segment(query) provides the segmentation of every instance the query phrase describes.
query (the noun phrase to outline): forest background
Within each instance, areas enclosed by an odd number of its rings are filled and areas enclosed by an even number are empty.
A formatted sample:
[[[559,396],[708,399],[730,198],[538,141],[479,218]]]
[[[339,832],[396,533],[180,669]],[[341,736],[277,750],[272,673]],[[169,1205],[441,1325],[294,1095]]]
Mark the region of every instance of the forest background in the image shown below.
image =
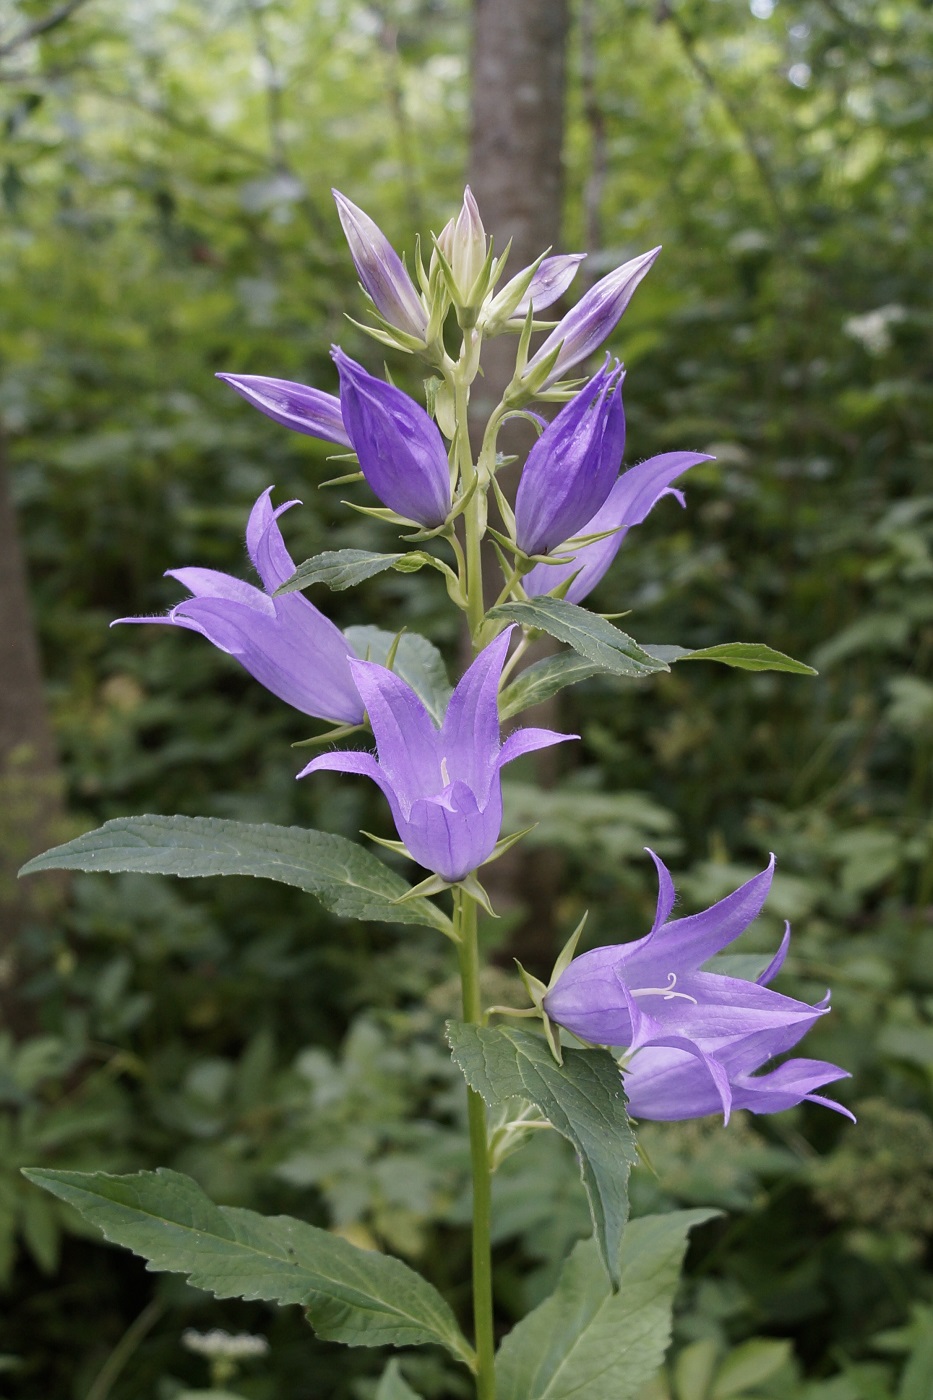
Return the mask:
[[[19,1177],[22,1164],[122,1171],[167,1164],[192,1173],[216,1200],[299,1214],[415,1260],[457,1304],[467,1270],[466,1159],[455,1082],[438,1033],[454,999],[451,969],[428,933],[336,924],[296,891],[245,880],[182,882],[87,876],[17,892],[11,872],[44,845],[126,813],[152,810],[386,832],[386,816],[357,783],[294,783],[307,727],[212,647],[172,629],[107,630],[112,617],[164,610],[179,594],[164,569],[196,563],[242,574],[245,514],[266,485],[306,502],[286,523],[296,559],[328,547],[386,548],[380,525],[342,518],[322,445],[270,425],[212,377],[219,370],[282,376],[334,390],[331,341],[378,369],[372,346],[342,315],[362,306],[328,190],[339,187],[406,249],[457,210],[469,162],[471,10],[464,0],[77,0],[0,9],[0,473],[2,1031],[0,1035],[0,1389],[26,1400],[174,1400],[210,1383],[207,1362],[180,1341],[186,1328],[259,1332],[271,1348],[214,1389],[260,1400],[367,1400],[380,1358],[316,1343],[299,1315],[212,1300],[89,1237],[70,1213]],[[654,909],[646,842],[672,864],[689,907],[700,908],[779,855],[774,893],[746,951],[772,947],[783,918],[795,927],[787,990],[814,1001],[832,983],[835,1009],[808,1038],[808,1053],[849,1066],[857,1129],[809,1107],[769,1118],[648,1126],[634,1209],[705,1203],[725,1212],[697,1234],[676,1319],[673,1362],[650,1394],[675,1400],[928,1400],[933,1393],[933,681],[933,534],[930,252],[933,7],[923,0],[577,0],[568,30],[559,251],[587,251],[587,281],[658,242],[665,250],[611,341],[627,364],[628,461],[686,446],[717,457],[689,474],[686,510],[667,500],[629,540],[594,600],[605,613],[633,609],[638,638],[694,646],[757,639],[817,666],[818,679],[687,666],[649,682],[588,682],[562,697],[561,725],[584,735],[555,789],[540,795],[520,773],[506,782],[510,826],[538,821],[524,865],[509,868],[494,942],[506,992],[515,949],[541,971],[586,907],[590,945],[642,935]],[[542,1295],[573,1238],[589,1230],[566,1144],[542,1134],[497,1182],[497,1304],[503,1326]],[[417,574],[326,597],[338,623],[404,619],[452,656],[458,647],[433,586]],[[456,1397],[458,1380],[427,1352],[402,1364],[424,1395]]]

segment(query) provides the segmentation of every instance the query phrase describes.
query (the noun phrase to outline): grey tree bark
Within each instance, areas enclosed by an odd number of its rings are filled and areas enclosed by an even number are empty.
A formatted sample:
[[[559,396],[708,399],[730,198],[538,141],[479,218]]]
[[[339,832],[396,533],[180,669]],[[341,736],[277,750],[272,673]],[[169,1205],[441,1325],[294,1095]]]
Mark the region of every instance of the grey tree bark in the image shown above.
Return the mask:
[[[562,151],[566,81],[566,51],[569,26],[569,0],[474,0],[471,133],[469,179],[486,227],[500,252],[509,239],[513,240],[507,276],[533,261],[542,251],[560,244],[563,186]],[[562,872],[553,852],[523,849],[521,843],[483,873],[494,902],[505,907],[519,898],[528,912],[507,950],[531,970],[543,970],[552,960],[556,934],[552,915]],[[484,352],[484,378],[475,382],[471,410],[480,428],[498,401],[514,367],[515,338],[503,336],[489,342]],[[542,787],[554,784],[560,752],[552,748],[537,755],[537,778]],[[556,726],[556,700],[526,713],[522,723]],[[530,445],[523,426],[508,424],[500,440],[505,450]]]

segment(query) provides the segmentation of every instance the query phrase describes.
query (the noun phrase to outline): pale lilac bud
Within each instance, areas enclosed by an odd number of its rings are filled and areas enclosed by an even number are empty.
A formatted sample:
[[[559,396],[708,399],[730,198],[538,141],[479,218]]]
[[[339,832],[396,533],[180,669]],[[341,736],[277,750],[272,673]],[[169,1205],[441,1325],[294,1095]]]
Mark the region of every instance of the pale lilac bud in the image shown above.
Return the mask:
[[[215,376],[227,383],[250,404],[275,421],[297,432],[337,443],[349,448],[350,444],[343,422],[339,398],[314,388],[291,381],[261,376],[220,373]]]
[[[564,407],[542,433],[528,455],[517,490],[515,506],[516,543],[528,555],[542,554],[574,536],[603,505],[617,478],[625,444],[625,422],[621,390],[624,372],[618,362],[606,366]]]
[[[524,319],[531,306],[536,315],[563,295],[569,287],[585,254],[568,254],[543,259],[532,275],[530,268],[525,268],[509,281],[489,303],[483,316],[483,323],[487,333],[494,334],[503,329],[510,320]]]
[[[596,283],[558,324],[530,360],[522,375],[523,383],[534,382],[536,369],[557,349],[557,357],[541,384],[535,384],[535,391],[548,387],[595,350],[611,334],[627,307],[635,290],[660,253],[658,247],[631,260]]]
[[[432,529],[444,522],[451,508],[451,487],[448,457],[439,429],[423,408],[397,388],[369,374],[336,346],[331,351],[340,376],[340,400],[344,424],[368,484],[383,503],[401,516]]]
[[[340,220],[360,281],[379,312],[390,324],[418,339],[424,340],[428,324],[427,312],[403,263],[383,233],[371,218],[338,191],[332,190]]]
[[[484,266],[487,254],[487,243],[485,229],[474,197],[469,186],[466,186],[461,210],[457,218],[451,241],[451,253],[449,259],[456,284],[460,292],[462,300],[466,301]]]

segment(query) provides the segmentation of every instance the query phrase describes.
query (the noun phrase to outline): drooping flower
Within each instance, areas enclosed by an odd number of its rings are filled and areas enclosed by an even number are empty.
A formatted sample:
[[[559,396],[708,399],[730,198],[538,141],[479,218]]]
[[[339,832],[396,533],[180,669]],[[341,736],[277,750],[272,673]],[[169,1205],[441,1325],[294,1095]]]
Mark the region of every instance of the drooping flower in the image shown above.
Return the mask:
[[[419,340],[424,340],[428,324],[428,315],[416,289],[402,261],[378,226],[365,212],[336,190],[332,190],[341,224],[361,283],[378,311],[388,323]]]
[[[565,375],[567,371],[591,354],[612,332],[626,309],[637,286],[650,269],[661,250],[660,246],[629,261],[593,285],[550,333],[528,363],[522,375],[522,381],[535,383],[535,389],[546,388]],[[560,346],[555,362],[539,386],[536,382],[536,372],[543,363]]]
[[[621,388],[625,372],[617,362],[607,363],[584,388],[567,403],[544,430],[529,453],[518,486],[515,503],[516,543],[528,555],[543,553],[576,534],[603,505],[616,480],[625,446],[625,422]]]
[[[299,433],[334,442],[349,448],[351,444],[343,422],[340,401],[337,397],[296,382],[263,376],[220,373],[215,376],[227,383],[249,403],[271,419]]]
[[[704,912],[668,922],[675,898],[672,878],[660,858],[651,853],[659,875],[657,915],[649,935],[632,943],[597,948],[572,961],[543,999],[548,1018],[586,1040],[625,1049],[642,1116],[688,1117],[720,1109],[727,1119],[732,1107],[779,1102],[773,1095],[781,1090],[780,1108],[799,1086],[798,1102],[819,1085],[845,1075],[833,1065],[796,1061],[775,1071],[770,1100],[760,1084],[749,1089],[748,1075],[772,1057],[793,1046],[828,1008],[828,998],[814,1007],[770,990],[768,985],[783,965],[789,943],[789,927],[778,953],[755,982],[700,969],[707,961],[735,940],[759,914],[772,882],[774,858],[762,872]],[[652,1071],[666,1074],[658,1114],[645,1111]],[[658,1051],[677,1052],[673,1057],[658,1057]],[[646,1069],[637,1068],[644,1054]]]
[[[167,571],[194,595],[174,606],[166,616],[119,618],[118,623],[170,624],[199,632],[221,650],[230,654],[263,686],[295,709],[313,717],[355,724],[363,719],[363,706],[349,667],[354,652],[338,628],[299,592],[273,597],[274,590],[292,575],[296,569],[279,531],[278,517],[298,501],[289,501],[273,510],[270,487],[258,498],[250,513],[246,536],[247,552],[262,581],[262,589],[225,573],[205,568],[191,567]]]
[[[442,524],[451,508],[451,480],[447,454],[438,426],[414,400],[395,387],[371,375],[336,346],[331,351],[340,376],[340,399],[343,421],[367,483],[384,504],[402,516],[431,529]]]
[[[671,488],[671,483],[687,469],[704,461],[713,460],[708,454],[685,452],[663,453],[631,468],[616,480],[603,506],[577,531],[580,536],[596,535],[606,531],[614,531],[607,537],[571,550],[561,544],[553,551],[557,555],[573,553],[572,562],[560,564],[538,564],[521,580],[525,591],[531,597],[549,593],[569,579],[573,580],[562,596],[577,604],[596,586],[608,570],[620,548],[629,528],[642,522],[661,498],[670,493],[684,505],[683,494]]]
[[[482,650],[461,679],[451,699],[441,728],[437,729],[420,698],[400,677],[380,665],[362,661],[350,662],[353,676],[364,703],[376,742],[377,757],[365,752],[336,752],[319,755],[298,776],[325,769],[360,774],[375,780],[387,798],[400,837],[415,861],[451,883],[463,879],[489,858],[499,838],[502,820],[501,767],[524,753],[577,737],[537,728],[517,729],[501,744],[497,702],[498,687],[509,644],[510,628]]]
[[[732,1109],[761,1113],[778,1112],[808,1101],[830,1108],[854,1120],[850,1110],[815,1091],[833,1082],[849,1077],[848,1072],[828,1062],[795,1057],[764,1073],[757,1073],[769,1060],[793,1047],[787,1038],[764,1032],[723,1048],[716,1056],[728,1079]],[[668,1121],[719,1114],[723,1107],[719,1092],[703,1062],[684,1050],[651,1046],[641,1049],[623,1071],[624,1088],[629,1101],[628,1108],[633,1118]],[[799,1038],[806,1033],[807,1025],[799,1025]]]

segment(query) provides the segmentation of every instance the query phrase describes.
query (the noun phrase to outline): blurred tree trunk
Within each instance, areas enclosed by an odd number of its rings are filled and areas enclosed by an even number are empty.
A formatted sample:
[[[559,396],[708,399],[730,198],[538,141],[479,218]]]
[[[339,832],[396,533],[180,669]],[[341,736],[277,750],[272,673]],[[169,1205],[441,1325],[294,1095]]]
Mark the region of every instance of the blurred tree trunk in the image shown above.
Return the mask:
[[[15,875],[20,864],[56,840],[63,813],[62,780],[44,698],[39,650],[33,623],[23,559],[5,463],[4,444],[0,436],[0,662],[0,943],[0,1013],[6,1026],[15,1022],[10,1003],[15,980],[18,937],[27,920],[47,915],[58,902],[64,888],[62,880],[50,875],[19,883]]]
[[[566,46],[569,24],[569,0],[474,0],[471,136],[468,176],[486,227],[500,253],[510,238],[513,242],[506,277],[533,261],[542,251],[559,245],[563,190],[562,151],[566,79]],[[494,902],[504,908],[520,899],[528,911],[507,952],[532,970],[550,970],[556,936],[554,909],[561,881],[561,865],[553,851],[528,850],[520,844],[483,873]],[[515,336],[500,336],[484,348],[484,378],[475,381],[471,411],[480,432],[514,370]],[[558,750],[549,749],[536,756],[537,781],[544,787],[553,786],[559,762]],[[554,727],[557,717],[556,700],[526,713],[521,722]],[[501,440],[507,450],[531,444],[518,425],[508,424]],[[499,584],[490,576],[488,592]]]

